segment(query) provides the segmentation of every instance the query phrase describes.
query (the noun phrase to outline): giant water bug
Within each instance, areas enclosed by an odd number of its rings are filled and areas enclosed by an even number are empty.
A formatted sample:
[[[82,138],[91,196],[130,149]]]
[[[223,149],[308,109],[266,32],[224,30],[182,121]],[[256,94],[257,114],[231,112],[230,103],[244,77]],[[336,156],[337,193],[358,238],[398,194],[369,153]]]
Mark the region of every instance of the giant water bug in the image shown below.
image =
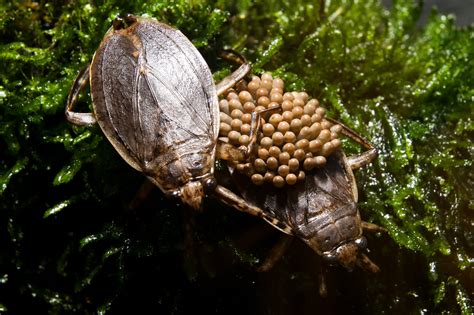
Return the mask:
[[[70,91],[65,113],[68,120],[76,125],[91,125],[97,123],[113,146],[126,162],[144,175],[167,195],[177,198],[194,209],[200,209],[204,195],[210,194],[239,210],[272,221],[261,209],[249,204],[242,198],[226,188],[216,184],[214,170],[219,121],[218,96],[245,76],[251,68],[244,60],[237,70],[217,84],[214,83],[210,69],[201,55],[191,42],[178,30],[150,18],[127,15],[115,19],[112,26],[105,35],[90,64],[77,77]],[[93,105],[93,113],[80,113],[72,111],[79,94],[89,81]]]
[[[363,229],[373,231],[384,231],[384,229],[374,224],[362,221],[356,204],[358,200],[358,191],[353,171],[370,163],[377,155],[377,151],[371,143],[346,126],[330,118],[325,118],[332,122],[339,124],[343,127],[342,134],[361,145],[366,151],[347,158],[342,149],[333,152],[327,159],[327,164],[322,168],[317,168],[307,174],[305,180],[292,186],[288,186],[283,189],[277,188],[272,185],[253,185],[249,177],[236,171],[233,167],[229,167],[232,175],[231,183],[236,185],[237,189],[247,202],[262,209],[270,217],[274,219],[268,222],[279,222],[274,226],[288,235],[297,237],[323,258],[325,262],[331,265],[339,264],[350,270],[356,266],[372,272],[379,272],[378,266],[371,261],[366,254],[367,244],[366,238],[362,235]],[[289,239],[285,238],[281,243],[274,247],[279,249],[273,251],[274,257],[269,257],[259,270],[268,270],[275,263],[286,247]]]

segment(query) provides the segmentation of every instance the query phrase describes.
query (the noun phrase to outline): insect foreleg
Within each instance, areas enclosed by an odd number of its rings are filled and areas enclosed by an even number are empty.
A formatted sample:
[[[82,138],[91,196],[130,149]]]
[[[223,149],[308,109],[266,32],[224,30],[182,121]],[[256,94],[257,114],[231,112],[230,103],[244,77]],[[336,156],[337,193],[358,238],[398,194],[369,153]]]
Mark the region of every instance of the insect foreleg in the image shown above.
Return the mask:
[[[229,50],[225,50],[220,52],[220,56],[224,59],[240,65],[240,67],[228,76],[216,84],[217,95],[221,95],[227,90],[235,85],[239,81],[243,79],[250,71],[251,69],[250,65],[245,58],[241,55],[233,51]]]
[[[74,124],[86,126],[95,124],[97,122],[95,116],[91,113],[81,113],[73,112],[72,110],[78,99],[80,93],[85,87],[89,82],[89,74],[90,64],[88,64],[77,76],[72,86],[68,96],[67,105],[65,110],[65,114],[68,121]]]
[[[377,157],[378,153],[376,148],[368,141],[359,134],[345,125],[333,119],[327,117],[325,118],[333,123],[341,125],[342,129],[341,133],[361,145],[361,146],[367,150],[360,154],[354,155],[347,158],[349,164],[352,170],[358,169],[370,163]]]

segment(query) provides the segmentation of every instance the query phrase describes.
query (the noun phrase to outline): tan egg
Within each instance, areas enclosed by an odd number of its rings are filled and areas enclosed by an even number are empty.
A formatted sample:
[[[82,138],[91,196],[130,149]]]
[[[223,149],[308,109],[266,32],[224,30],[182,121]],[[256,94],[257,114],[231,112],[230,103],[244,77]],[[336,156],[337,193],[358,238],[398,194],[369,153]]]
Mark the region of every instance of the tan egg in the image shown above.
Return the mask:
[[[277,130],[284,134],[285,133],[288,131],[289,131],[290,127],[289,123],[285,121],[281,121],[278,125],[277,129],[279,129]]]
[[[309,158],[309,157],[304,160],[303,165],[304,170],[309,171],[315,168],[316,167],[316,163],[315,158]]]
[[[283,94],[283,100],[293,101],[294,99],[294,97],[291,92],[287,92]]]
[[[273,133],[272,137],[273,143],[275,146],[279,146],[283,145],[284,141],[284,137],[282,133],[277,131],[278,132]]]
[[[321,150],[321,155],[324,156],[329,156],[333,151],[335,149],[334,146],[331,141],[324,143]]]
[[[305,157],[306,156],[306,152],[302,149],[296,149],[293,155],[293,157],[297,159],[297,160],[301,162]]]
[[[335,149],[337,149],[341,147],[342,145],[342,143],[340,139],[332,139],[331,142]]]
[[[298,181],[303,181],[305,178],[305,172],[301,170],[300,170],[298,174]]]
[[[252,95],[247,91],[240,91],[238,95],[241,103],[244,104],[247,102],[251,102],[253,99]]]
[[[287,177],[285,176],[288,175],[290,171],[289,170],[289,166],[287,165],[280,165],[278,168],[278,174],[283,177]]]
[[[241,133],[246,135],[250,135],[251,127],[251,125],[249,124],[242,124],[242,127],[241,125],[240,131]]]
[[[328,121],[324,119],[321,121],[321,125],[323,129],[327,129],[330,130],[330,129],[332,125],[333,124]]]
[[[314,158],[314,159],[316,163],[316,167],[321,168],[319,167],[323,167],[326,163],[327,160],[326,159],[324,156],[318,156]]]
[[[253,174],[251,177],[251,181],[256,185],[262,185],[264,182],[264,177],[260,174]]]
[[[274,113],[276,114],[272,114],[269,119],[269,123],[270,123],[276,128],[281,121],[282,121],[282,116],[278,113]]]
[[[317,107],[313,104],[313,103],[309,102],[305,104],[304,108],[304,112],[305,114],[310,116],[314,114],[316,110]]]
[[[327,129],[323,129],[320,133],[318,137],[318,138],[323,144],[330,140],[331,134],[331,132]]]
[[[260,85],[261,88],[264,88],[268,90],[269,92],[272,88],[272,81],[274,80],[262,79]]]
[[[229,110],[229,105],[227,100],[225,99],[221,99],[219,102],[219,106],[220,112],[222,112],[228,115],[229,115],[230,111]]]
[[[295,107],[300,107],[302,112],[303,112],[303,108],[305,104],[306,103],[302,100],[298,98],[295,98],[293,101],[294,108]]]
[[[339,137],[338,133],[332,132],[331,133],[331,138],[329,139],[333,140],[338,138]]]
[[[239,144],[245,146],[247,146],[249,143],[250,139],[248,135],[247,135],[244,134],[239,137]]]
[[[264,136],[271,137],[275,130],[275,128],[272,124],[268,123],[267,123],[262,126],[262,131],[264,135]]]
[[[289,144],[294,143],[297,139],[297,138],[294,132],[290,131],[286,131],[288,132],[285,132],[284,137],[284,142],[288,143]]]
[[[309,95],[305,92],[299,92],[298,94],[298,98],[302,100],[306,103],[309,97]]]
[[[227,97],[226,95],[227,100],[237,99],[238,101],[238,97],[237,92],[236,94],[234,90],[231,90],[227,95]]]
[[[231,126],[233,130],[240,132],[241,130],[242,122],[241,120],[236,118],[232,120],[230,126]]]
[[[256,108],[255,104],[251,101],[247,102],[245,102],[243,106],[244,112],[247,113],[252,113],[255,109]]]
[[[232,99],[228,101],[229,107],[229,109],[231,113],[235,110],[243,111],[243,107],[239,99]]]
[[[323,145],[321,141],[317,139],[316,139],[309,142],[309,151],[312,153],[316,153],[320,151]]]
[[[271,170],[275,170],[277,169],[279,164],[278,165],[278,161],[275,157],[271,157],[271,155],[267,160],[266,162],[267,168]]]
[[[283,80],[279,78],[275,78],[274,80],[273,78],[273,88],[279,88],[283,90],[284,88],[284,84]]]
[[[312,123],[321,122],[322,120],[322,116],[316,113],[311,116],[311,121]]]
[[[263,159],[259,158],[256,158],[254,162],[254,169],[258,172],[262,173],[266,171],[267,167],[266,163]]]
[[[322,130],[321,124],[318,122],[316,122],[312,124],[310,128],[310,139],[314,139],[319,136],[319,135]]]
[[[326,110],[324,108],[320,107],[316,108],[315,114],[317,114],[321,116],[322,117],[324,117]]]
[[[281,152],[278,158],[280,166],[281,165],[287,165],[289,162],[291,157],[289,153],[290,152]]]
[[[290,130],[296,134],[299,134],[300,131],[302,127],[303,127],[300,119],[296,118],[295,118],[291,121],[290,126]]]
[[[265,88],[261,87],[257,89],[256,94],[257,98],[259,98],[263,96],[268,96],[269,94],[269,90]]]
[[[282,119],[290,124],[294,117],[294,116],[291,110],[287,110],[282,113]]]
[[[243,114],[243,112],[239,109],[235,109],[231,111],[231,115],[230,116],[234,119],[241,119],[241,118]]]
[[[239,144],[239,139],[241,135],[240,132],[233,130],[229,132],[228,135],[227,135],[231,144]]]
[[[290,155],[291,156],[293,155],[296,149],[296,146],[292,143],[286,143],[283,147],[283,152],[288,152]]]
[[[260,82],[259,81],[255,81],[253,80],[248,83],[247,87],[249,91],[252,95],[255,95],[257,90],[260,86]]]
[[[241,117],[242,122],[245,124],[249,124],[251,123],[252,115],[249,113],[244,113]]]
[[[295,172],[299,169],[299,164],[300,166],[298,159],[294,158],[291,158],[288,162],[289,170],[294,173]]]
[[[296,104],[296,100],[293,102],[294,106],[292,110],[292,112],[295,118],[299,118],[303,115],[304,111],[302,107],[297,105]]]
[[[281,152],[280,148],[276,146],[273,146],[268,149],[268,151],[270,156],[272,157],[279,158],[279,156]]]
[[[282,104],[281,105],[283,111],[292,111],[292,110],[294,106],[292,101],[290,100],[283,100]]]
[[[309,141],[306,139],[302,139],[298,141],[297,140],[296,145],[297,149],[301,149],[306,151],[308,149],[309,145]]]
[[[273,172],[269,172],[267,171],[264,176],[264,181],[269,183],[273,183],[273,179],[275,175]]]
[[[272,108],[278,108],[278,109],[280,108],[280,104],[276,102],[270,102],[267,107],[267,108],[271,109]]]
[[[260,112],[266,109],[266,107],[264,106],[259,105],[257,106],[256,107],[254,111],[256,112]]]
[[[230,131],[232,130],[231,126],[225,123],[222,122],[220,123],[219,134],[223,136],[227,136]]]
[[[269,153],[267,149],[263,148],[260,147],[258,150],[258,157],[263,160],[267,160],[268,156],[269,158]]]
[[[282,88],[272,87],[272,89],[270,91],[270,95],[274,93],[277,93],[282,95],[282,101],[283,99],[283,94],[284,92]]]
[[[302,123],[303,126],[311,126],[312,122],[311,121],[311,116],[307,115],[308,114],[303,114],[300,119]]]
[[[298,179],[298,177],[294,174],[291,173],[289,174],[285,177],[285,180],[286,184],[291,185],[297,184],[296,183]]]
[[[297,137],[297,140],[308,139],[308,138],[310,134],[310,128],[308,126],[304,126],[300,131]]]
[[[263,107],[267,108],[271,101],[267,96],[260,96],[259,98],[258,96],[257,104],[260,106],[265,106]]]
[[[281,188],[285,185],[285,181],[283,177],[279,175],[275,175],[277,176],[274,176],[273,181],[272,181],[274,186],[280,188]]]
[[[273,102],[282,103],[283,101],[283,97],[281,93],[277,93],[272,91],[272,93],[270,93],[270,100]]]
[[[307,105],[310,105],[315,107],[316,108],[320,107],[319,106],[319,102],[318,100],[313,98],[314,99],[310,99],[307,103]]]
[[[266,72],[262,74],[261,77],[262,82],[263,80],[267,80],[272,81],[273,79],[272,75],[271,74],[271,73]]]
[[[260,142],[260,146],[268,150],[273,144],[273,140],[269,137],[263,137]]]
[[[330,127],[330,131],[335,133],[340,134],[342,131],[342,126],[339,124],[334,124],[334,125]]]
[[[221,112],[220,115],[220,121],[229,125],[231,124],[232,120],[232,118],[228,115],[225,113]]]

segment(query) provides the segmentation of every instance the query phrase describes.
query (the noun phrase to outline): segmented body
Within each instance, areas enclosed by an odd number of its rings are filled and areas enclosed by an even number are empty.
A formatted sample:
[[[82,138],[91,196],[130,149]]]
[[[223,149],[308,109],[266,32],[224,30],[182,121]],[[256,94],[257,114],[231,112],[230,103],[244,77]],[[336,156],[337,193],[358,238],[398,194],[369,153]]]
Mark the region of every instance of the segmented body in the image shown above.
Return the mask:
[[[95,117],[107,137],[124,159],[132,166],[146,175],[165,192],[174,190],[193,180],[212,174],[213,169],[219,117],[217,95],[211,72],[203,58],[189,40],[179,31],[152,19],[138,18],[130,27],[109,30],[95,54],[90,69],[90,78]]]

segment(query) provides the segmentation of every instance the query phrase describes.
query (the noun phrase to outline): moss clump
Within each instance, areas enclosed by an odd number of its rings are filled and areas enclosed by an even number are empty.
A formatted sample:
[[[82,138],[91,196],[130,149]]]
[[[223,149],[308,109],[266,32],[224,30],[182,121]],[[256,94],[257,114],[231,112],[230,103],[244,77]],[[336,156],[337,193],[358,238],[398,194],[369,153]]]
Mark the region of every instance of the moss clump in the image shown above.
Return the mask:
[[[457,29],[452,18],[433,13],[425,27],[415,26],[421,9],[410,0],[395,1],[391,11],[384,10],[377,1],[261,1],[257,2],[149,1],[144,5],[128,1],[108,1],[104,4],[80,0],[69,2],[12,1],[0,4],[0,61],[3,66],[0,77],[0,309],[19,314],[30,307],[54,313],[150,308],[181,314],[192,309],[250,312],[271,309],[278,313],[321,310],[381,313],[391,311],[472,313],[470,300],[473,236],[471,227],[473,184],[472,160],[474,77],[474,35],[472,27]],[[315,267],[303,264],[300,258],[313,255],[297,244],[272,274],[257,275],[236,262],[257,260],[247,250],[237,249],[243,241],[236,236],[255,226],[266,231],[263,224],[210,201],[204,214],[197,218],[196,239],[199,263],[182,264],[184,248],[180,211],[157,191],[135,211],[127,208],[143,178],[121,160],[97,128],[76,128],[66,124],[63,114],[67,93],[76,74],[89,60],[114,16],[121,12],[150,15],[181,29],[199,48],[219,79],[231,69],[216,59],[216,51],[228,45],[252,60],[256,74],[266,71],[284,79],[290,90],[302,90],[319,99],[330,115],[362,133],[380,149],[380,157],[373,165],[358,173],[362,216],[387,228],[390,236],[370,237],[369,246],[382,271],[378,277],[332,269],[330,295],[342,303],[316,299]],[[244,306],[232,297],[244,290],[249,303]],[[90,97],[82,95],[83,110],[90,106]],[[154,289],[144,290],[144,281],[151,281]],[[198,264],[201,272],[192,271]]]

